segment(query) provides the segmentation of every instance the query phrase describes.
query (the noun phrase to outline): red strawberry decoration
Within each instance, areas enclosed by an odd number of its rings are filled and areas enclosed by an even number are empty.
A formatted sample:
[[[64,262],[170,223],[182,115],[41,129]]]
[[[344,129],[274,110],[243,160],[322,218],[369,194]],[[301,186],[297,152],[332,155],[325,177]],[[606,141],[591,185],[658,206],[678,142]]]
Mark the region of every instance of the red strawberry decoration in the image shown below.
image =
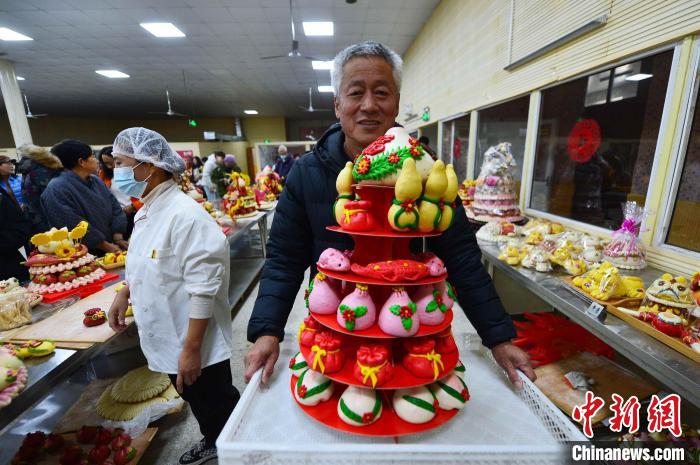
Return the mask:
[[[78,463],[83,457],[84,453],[81,447],[77,445],[73,445],[65,447],[63,454],[59,460],[59,465],[74,465]]]
[[[111,451],[107,445],[97,445],[91,449],[88,454],[88,460],[90,463],[98,465],[108,458],[111,453]]]
[[[94,441],[95,445],[105,445],[109,444],[112,440],[113,436],[113,430],[106,428],[98,428]]]
[[[137,451],[132,447],[125,447],[115,452],[113,460],[114,460],[115,465],[125,465],[135,458]]]
[[[30,447],[31,448],[40,449],[43,447],[46,440],[46,434],[41,431],[34,431],[36,432],[28,433],[25,437],[22,443],[22,446]]]
[[[85,318],[83,320],[83,324],[87,327],[91,327],[100,325],[106,322],[106,316],[105,312],[98,308],[88,309],[84,314]],[[111,431],[110,433],[110,440],[111,438]]]
[[[120,433],[115,436],[110,445],[112,450],[116,451],[131,444],[132,438],[128,434],[124,433]]]
[[[49,453],[53,454],[61,450],[65,445],[65,440],[63,436],[55,433],[52,433],[47,436],[46,441],[44,445],[44,450]]]
[[[78,442],[81,444],[89,444],[93,443],[98,431],[98,427],[92,426],[83,426],[77,433],[76,437]]]

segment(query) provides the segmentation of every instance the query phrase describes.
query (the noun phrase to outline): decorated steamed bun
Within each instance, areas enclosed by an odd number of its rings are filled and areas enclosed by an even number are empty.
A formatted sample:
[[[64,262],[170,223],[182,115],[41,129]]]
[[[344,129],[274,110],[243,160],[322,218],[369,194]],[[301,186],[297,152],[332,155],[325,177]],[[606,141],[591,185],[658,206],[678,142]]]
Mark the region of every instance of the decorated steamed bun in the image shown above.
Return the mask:
[[[442,380],[439,380],[430,386],[431,391],[435,394],[441,409],[445,410],[462,409],[470,398],[468,389],[464,381],[457,374],[452,374]]]
[[[320,373],[310,369],[305,370],[307,371],[302,372],[297,381],[294,391],[294,396],[299,403],[309,406],[314,406],[330,399],[333,393],[333,382],[328,378]]]
[[[427,386],[420,386],[412,388],[395,390],[393,396],[393,405],[395,413],[403,420],[410,423],[417,424],[427,423],[435,417],[438,406],[438,402],[435,396]]]
[[[345,422],[354,426],[365,426],[373,423],[378,420],[382,412],[382,405],[381,398],[378,391],[371,389],[361,388],[354,386],[348,386],[339,400],[337,409],[339,417]]]

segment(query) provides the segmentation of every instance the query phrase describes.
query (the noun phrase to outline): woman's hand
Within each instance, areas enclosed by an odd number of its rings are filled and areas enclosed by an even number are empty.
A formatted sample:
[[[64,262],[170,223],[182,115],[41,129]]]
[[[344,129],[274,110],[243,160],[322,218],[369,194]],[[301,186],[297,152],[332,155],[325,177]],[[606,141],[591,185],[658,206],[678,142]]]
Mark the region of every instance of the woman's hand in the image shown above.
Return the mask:
[[[178,362],[178,371],[176,381],[176,388],[179,393],[182,394],[185,385],[192,385],[201,374],[201,354],[199,348],[190,348],[185,346],[181,352]]]
[[[125,314],[129,304],[129,298],[130,294],[128,284],[117,293],[111,306],[108,313],[108,321],[110,328],[117,332],[124,331],[127,327],[125,320]]]

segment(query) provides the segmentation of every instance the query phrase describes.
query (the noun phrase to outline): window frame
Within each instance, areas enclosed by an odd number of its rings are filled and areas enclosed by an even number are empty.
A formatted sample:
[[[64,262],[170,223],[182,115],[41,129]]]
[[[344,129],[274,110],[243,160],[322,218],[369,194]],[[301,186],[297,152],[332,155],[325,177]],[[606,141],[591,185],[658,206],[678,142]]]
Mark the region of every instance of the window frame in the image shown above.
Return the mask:
[[[671,226],[671,222],[676,203],[686,158],[690,135],[695,112],[700,111],[700,105],[696,104],[700,91],[700,36],[695,36],[691,53],[688,73],[690,78],[686,80],[681,96],[681,107],[679,112],[684,120],[678,126],[671,150],[668,175],[671,182],[664,182],[662,197],[669,200],[662,204],[659,219],[653,232],[652,246],[658,250],[680,255],[696,260],[700,259],[700,252],[695,251],[667,243],[667,235]]]
[[[530,203],[534,179],[532,175],[536,161],[537,142],[541,117],[541,105],[542,93],[547,90],[569,82],[583,78],[667,51],[673,50],[671,65],[658,133],[655,147],[650,179],[646,194],[646,199],[651,199],[655,184],[654,180],[659,173],[662,156],[663,142],[668,131],[673,129],[669,127],[669,113],[674,94],[682,45],[683,41],[681,40],[652,49],[639,54],[629,56],[556,82],[533,91],[531,95],[539,92],[535,122],[533,130],[526,137],[533,137],[532,141],[526,140],[526,150],[532,150],[527,167],[523,167],[523,175],[527,168],[529,175],[525,189],[525,202],[523,211],[525,215],[556,221],[568,227],[606,238],[611,238],[613,231],[605,228],[543,211],[530,207]],[[641,226],[642,232],[647,228],[648,219],[645,219]],[[644,246],[653,245],[645,242]]]

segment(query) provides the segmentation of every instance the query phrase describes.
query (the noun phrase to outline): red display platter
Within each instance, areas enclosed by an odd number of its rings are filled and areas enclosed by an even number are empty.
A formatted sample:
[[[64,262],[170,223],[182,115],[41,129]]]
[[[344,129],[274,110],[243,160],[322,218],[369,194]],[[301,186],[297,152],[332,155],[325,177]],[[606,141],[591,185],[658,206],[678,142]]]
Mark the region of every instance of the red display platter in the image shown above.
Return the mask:
[[[356,236],[386,237],[393,238],[408,238],[429,237],[433,237],[441,235],[441,232],[428,233],[408,232],[399,232],[392,230],[384,230],[384,229],[369,231],[352,231],[346,230],[338,226],[329,226],[325,229],[332,231],[346,234]]]
[[[437,414],[431,421],[421,424],[414,424],[406,422],[398,417],[391,406],[391,399],[385,394],[383,398],[383,408],[380,418],[375,422],[369,425],[360,427],[350,425],[341,420],[337,412],[337,405],[344,388],[336,384],[333,395],[330,399],[315,406],[308,406],[297,403],[303,411],[315,420],[331,428],[341,431],[360,435],[380,437],[393,437],[419,433],[433,429],[442,425],[450,420],[461,411],[457,410],[443,410],[438,408]],[[290,383],[291,394],[295,400],[294,390],[297,377],[292,376]],[[384,392],[391,396],[391,391]]]
[[[438,283],[447,279],[447,273],[437,276],[430,276],[414,281],[403,281],[391,282],[374,278],[358,275],[352,272],[338,272],[319,267],[318,270],[330,277],[341,280],[351,282],[367,284],[373,285],[392,286],[396,287],[415,286]]]
[[[328,328],[338,332],[353,336],[369,338],[384,339],[393,339],[404,338],[400,336],[394,336],[384,333],[377,324],[365,330],[349,331],[338,323],[336,313],[325,315],[317,314],[313,312],[308,312],[312,317],[322,325]],[[414,335],[409,337],[414,338],[432,335],[439,333],[447,328],[451,325],[453,318],[453,311],[451,309],[446,312],[444,321],[439,325],[420,325],[418,332]]]
[[[43,298],[42,302],[47,304],[66,298],[70,296],[77,295],[81,298],[87,297],[103,289],[103,284],[120,278],[119,275],[112,273],[106,273],[102,278],[88,285],[77,288],[55,293],[46,294],[42,294]]]
[[[392,378],[384,384],[375,388],[380,390],[410,388],[425,385],[436,381],[429,378],[423,378],[417,377],[404,368],[398,360],[394,366]],[[342,370],[334,373],[326,373],[325,376],[335,381],[344,384],[368,388],[372,387],[363,384],[353,375],[356,358],[354,357],[355,349],[344,351],[348,356],[345,361]],[[441,379],[449,375],[456,365],[459,360],[459,355],[458,350],[454,352],[442,355],[442,362],[444,367],[437,379]],[[309,360],[313,361],[313,356],[310,347],[300,346],[300,350],[310,369],[312,365]]]

